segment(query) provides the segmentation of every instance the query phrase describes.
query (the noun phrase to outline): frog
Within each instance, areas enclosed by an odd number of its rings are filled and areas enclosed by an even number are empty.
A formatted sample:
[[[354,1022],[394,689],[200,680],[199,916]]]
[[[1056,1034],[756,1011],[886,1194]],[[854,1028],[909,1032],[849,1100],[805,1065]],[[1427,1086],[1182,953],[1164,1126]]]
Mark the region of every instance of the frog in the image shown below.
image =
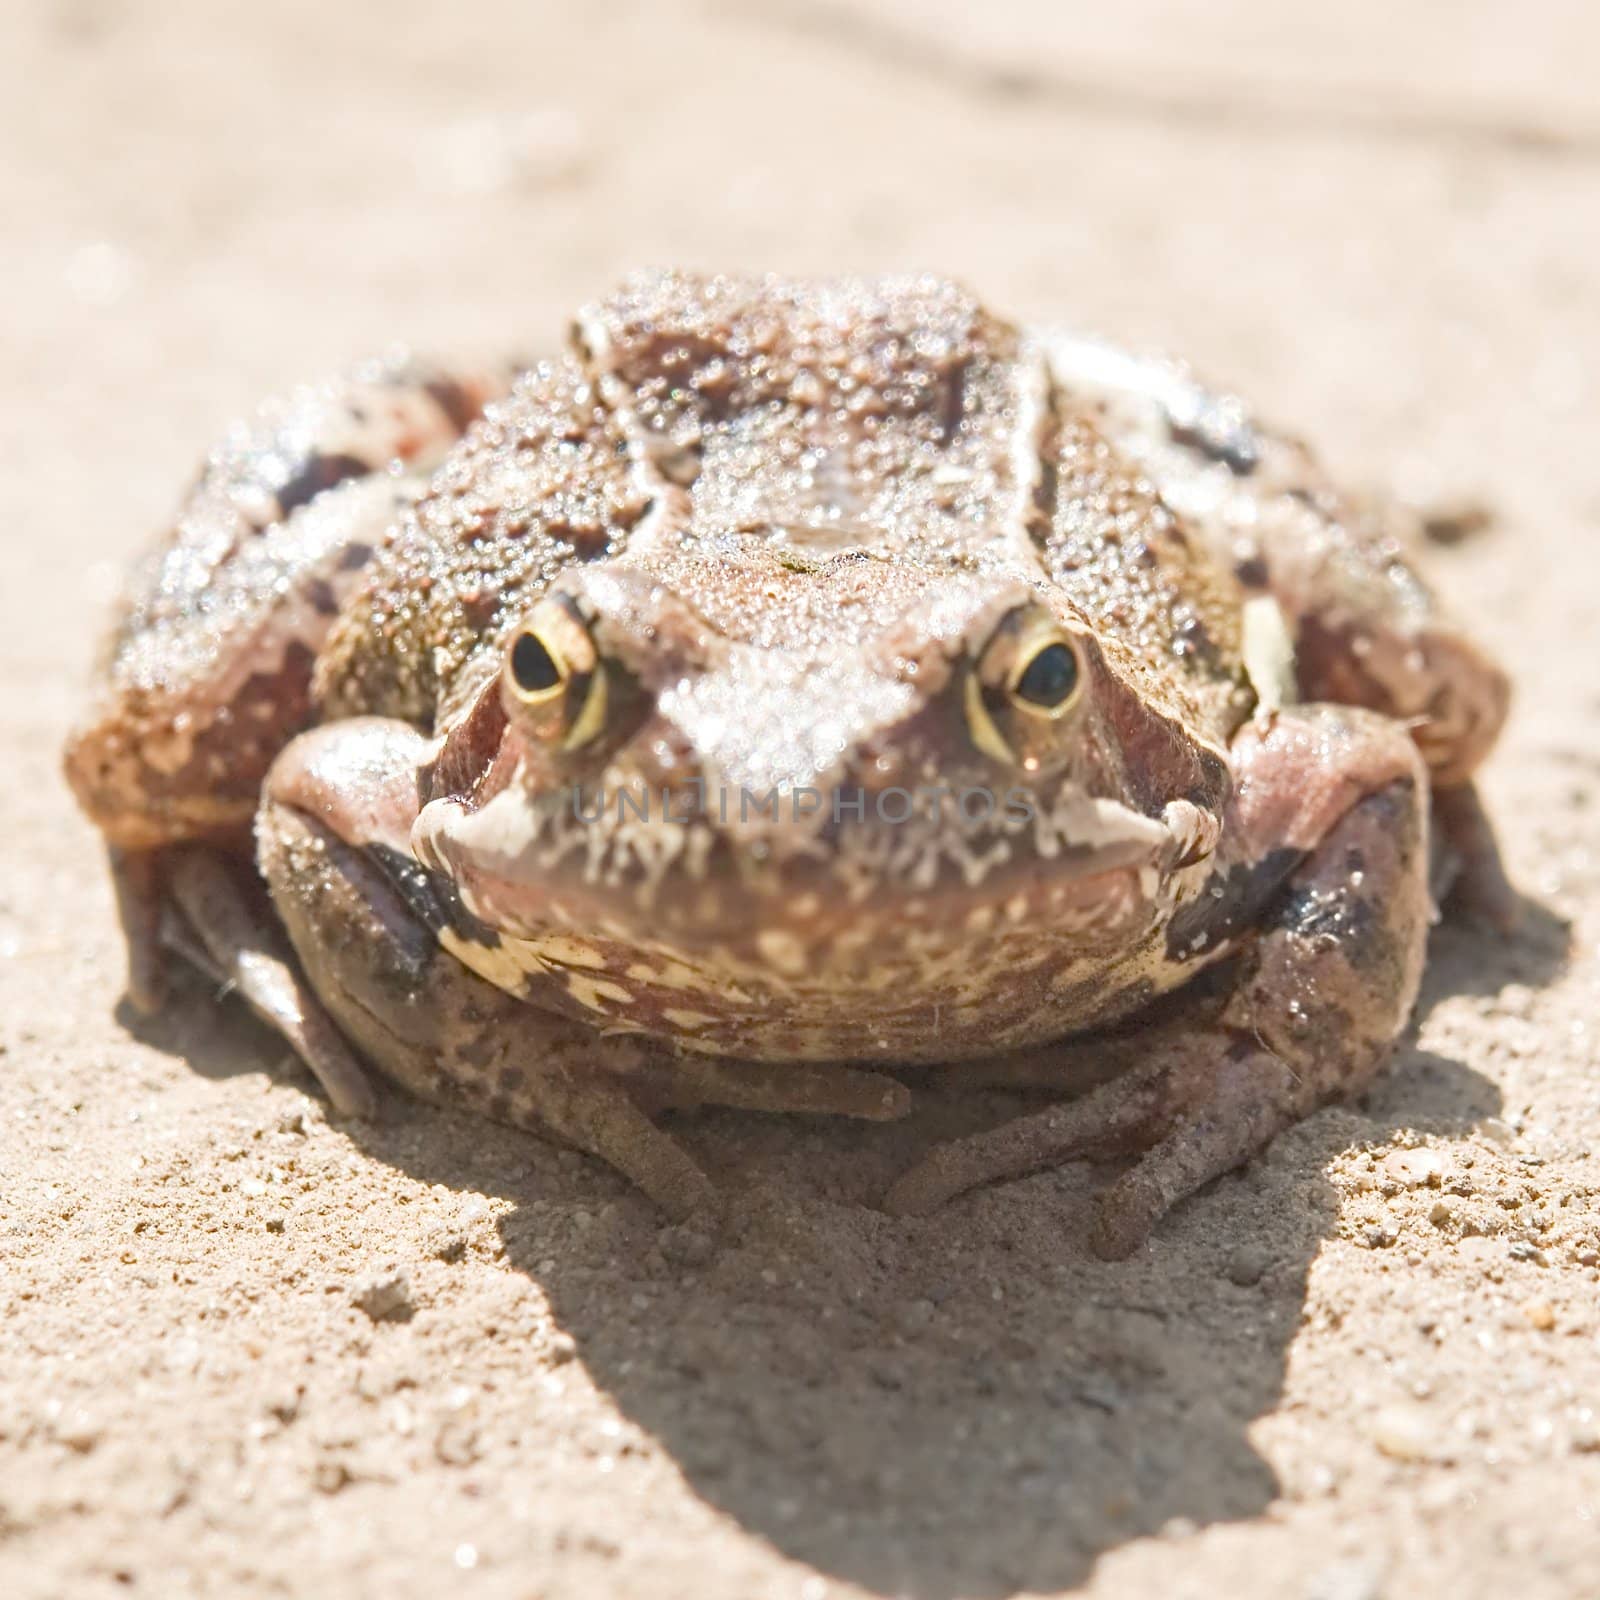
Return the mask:
[[[923,1216],[969,1190],[1084,1160],[1115,1163],[1085,1228],[1091,1248],[1112,1260],[1137,1252],[1170,1210],[1327,1103],[1364,1090],[1408,1027],[1440,898],[1508,924],[1517,904],[1473,778],[1508,715],[1509,678],[1421,577],[1398,512],[1335,484],[1309,448],[1175,361],[1072,330],[1020,324],[938,275],[821,279],[661,270],[636,273],[580,311],[546,360],[460,370],[397,356],[269,405],[214,449],[177,517],[136,568],[64,760],[70,786],[107,843],[137,1008],[160,1009],[183,963],[234,990],[283,1035],[341,1113],[374,1115],[377,1077],[597,1156],[679,1220],[724,1202],[665,1114],[711,1107],[895,1122],[929,1092],[1012,1086],[1046,1102],[926,1150],[878,1198],[892,1215]]]

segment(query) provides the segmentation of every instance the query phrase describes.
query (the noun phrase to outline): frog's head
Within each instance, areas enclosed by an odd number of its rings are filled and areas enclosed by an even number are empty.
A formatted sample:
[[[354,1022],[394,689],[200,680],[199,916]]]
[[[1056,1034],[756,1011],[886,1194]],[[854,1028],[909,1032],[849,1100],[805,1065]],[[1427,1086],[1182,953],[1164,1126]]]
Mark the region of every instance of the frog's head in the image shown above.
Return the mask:
[[[832,982],[836,996],[881,955],[958,963],[974,943],[1008,943],[1012,952],[1118,946],[1148,931],[1169,878],[1210,852],[1229,779],[1221,751],[1142,694],[1128,662],[1065,602],[1011,576],[911,567],[853,553],[816,563],[769,550],[759,559],[700,553],[647,573],[616,561],[568,571],[499,642],[497,662],[448,728],[412,840],[420,860],[452,877],[467,907],[502,936],[596,940],[600,949],[664,949],[734,974],[735,984]]]

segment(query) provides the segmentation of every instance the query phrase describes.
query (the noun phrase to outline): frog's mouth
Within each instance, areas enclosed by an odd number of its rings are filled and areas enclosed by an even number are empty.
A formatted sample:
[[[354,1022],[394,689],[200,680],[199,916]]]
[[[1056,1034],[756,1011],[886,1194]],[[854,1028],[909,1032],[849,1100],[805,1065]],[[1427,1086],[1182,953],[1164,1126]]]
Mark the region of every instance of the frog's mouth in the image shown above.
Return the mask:
[[[466,908],[490,928],[521,939],[577,934],[639,947],[666,944],[685,951],[818,952],[870,936],[892,940],[910,934],[952,943],[990,929],[1092,940],[1113,937],[1156,916],[1176,876],[1206,859],[1216,842],[1210,815],[1180,800],[1155,819],[1114,801],[1067,792],[1042,809],[1003,811],[975,820],[953,814],[894,817],[858,804],[809,812],[803,826],[720,823],[714,816],[642,814],[630,806],[595,814],[536,804],[514,785],[478,807],[453,797],[427,804],[412,831],[412,848],[423,865],[450,878]]]

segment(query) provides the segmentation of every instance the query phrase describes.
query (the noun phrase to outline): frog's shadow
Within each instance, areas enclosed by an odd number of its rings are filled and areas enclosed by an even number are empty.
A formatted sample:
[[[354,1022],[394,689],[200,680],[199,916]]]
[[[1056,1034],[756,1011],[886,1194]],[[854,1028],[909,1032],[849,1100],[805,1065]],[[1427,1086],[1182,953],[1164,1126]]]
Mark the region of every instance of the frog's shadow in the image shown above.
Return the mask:
[[[943,1098],[907,1125],[873,1127],[714,1113],[679,1120],[675,1129],[718,1177],[730,1200],[721,1240],[664,1226],[651,1207],[596,1164],[470,1117],[408,1109],[353,1130],[370,1153],[430,1183],[512,1199],[498,1226],[507,1262],[538,1285],[594,1383],[674,1459],[694,1491],[790,1558],[879,1592],[941,1599],[1078,1585],[1105,1551],[1165,1528],[1257,1516],[1283,1489],[1248,1437],[1251,1424],[1278,1402],[1290,1343],[1306,1311],[1309,1268],[1337,1224],[1337,1196],[1324,1171],[1341,1151],[1404,1127],[1444,1136],[1464,1134],[1501,1109],[1498,1089],[1475,1070],[1412,1046],[1402,1050],[1362,1107],[1335,1108],[1289,1132],[1244,1173],[1223,1178],[1164,1222],[1149,1248],[1127,1263],[1099,1263],[1083,1250],[1089,1201],[1105,1175],[1083,1165],[963,1198],[926,1220],[897,1222],[871,1207],[892,1176],[932,1141],[1017,1110],[1015,1096]],[[1422,1012],[1448,993],[1544,982],[1563,960],[1566,933],[1550,914],[1532,906],[1521,936],[1501,942],[1448,926],[1436,937]]]

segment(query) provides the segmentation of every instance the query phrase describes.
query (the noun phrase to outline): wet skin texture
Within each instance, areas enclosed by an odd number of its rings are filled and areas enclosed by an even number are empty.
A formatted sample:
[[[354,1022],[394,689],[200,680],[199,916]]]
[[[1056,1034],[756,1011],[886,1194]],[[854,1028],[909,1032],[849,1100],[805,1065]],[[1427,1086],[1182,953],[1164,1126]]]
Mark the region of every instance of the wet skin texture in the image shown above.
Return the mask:
[[[652,1118],[662,1108],[711,1104],[892,1119],[912,1105],[893,1068],[932,1064],[979,1082],[1072,1083],[1084,1033],[1131,1021],[1155,998],[1226,961],[1226,993],[1204,1022],[1151,1024],[1127,1070],[1084,1095],[935,1151],[891,1187],[888,1208],[920,1212],[975,1184],[1084,1156],[1135,1156],[1101,1198],[1093,1242],[1110,1256],[1132,1251],[1170,1206],[1326,1100],[1365,1085],[1408,1020],[1443,869],[1480,910],[1504,919],[1513,903],[1469,780],[1504,721],[1505,677],[1437,607],[1388,520],[1342,496],[1304,451],[1172,366],[1076,337],[1019,331],[949,282],[741,280],[641,275],[577,316],[564,355],[519,376],[378,365],[269,407],[215,450],[172,530],[138,566],[66,766],[79,800],[107,837],[129,940],[131,997],[159,1006],[171,952],[228,981],[285,1034],[343,1110],[371,1111],[370,1065],[432,1100],[459,1101],[601,1156],[677,1216],[714,1202],[713,1184]]]

